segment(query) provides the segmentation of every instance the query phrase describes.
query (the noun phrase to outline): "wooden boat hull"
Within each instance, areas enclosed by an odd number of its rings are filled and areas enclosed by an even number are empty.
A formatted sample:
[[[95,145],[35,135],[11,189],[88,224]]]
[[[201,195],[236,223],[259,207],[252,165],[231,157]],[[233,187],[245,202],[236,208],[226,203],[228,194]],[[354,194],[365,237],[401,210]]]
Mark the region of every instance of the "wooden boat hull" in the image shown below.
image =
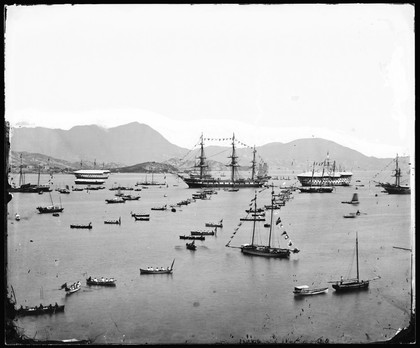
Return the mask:
[[[221,224],[205,223],[206,228],[207,227],[212,227],[221,228],[224,226]]]
[[[369,281],[362,281],[358,282],[357,281],[353,282],[346,282],[333,284],[332,286],[336,291],[343,292],[351,291],[355,290],[359,290],[368,289],[369,285]]]
[[[259,256],[269,258],[289,258],[290,254],[290,250],[288,249],[275,248],[271,248],[247,246],[246,247],[242,246],[241,249],[242,253],[247,254],[245,255]]]
[[[54,213],[61,212],[65,209],[64,208],[60,208],[58,207],[54,208],[42,207],[37,207],[38,210],[40,214],[50,213]]]
[[[95,282],[94,280],[90,280],[86,279],[86,284],[92,286],[102,286],[115,287],[116,285],[115,280],[111,281],[103,281],[99,280]]]
[[[207,179],[185,178],[181,177],[183,181],[187,184],[189,188],[210,188],[214,187],[223,188],[235,188],[235,190],[241,188],[247,188],[262,187],[266,182],[266,180],[262,181],[251,181],[253,180],[236,181],[234,182],[230,180],[211,179]]]
[[[209,235],[213,235],[216,233],[213,231],[209,232],[203,231],[204,232],[196,231],[192,231],[190,232],[192,236],[202,236]]]
[[[299,291],[295,290],[292,292],[296,295],[294,296],[308,296],[321,294],[328,293],[328,287],[324,287],[326,288],[312,289],[303,290]]]
[[[304,187],[300,187],[299,189],[301,193],[330,193],[333,191],[333,187],[308,187],[310,188]]]
[[[179,238],[181,239],[192,240],[199,240],[204,241],[205,239],[205,237],[203,236],[187,236],[185,235],[181,236],[180,234]]]
[[[140,267],[140,274],[170,274],[174,271],[172,269],[168,270],[153,270],[141,269]]]
[[[80,285],[78,288],[70,290],[66,290],[66,295],[68,296],[74,293],[79,291],[81,289]]]
[[[70,228],[75,229],[92,229],[92,225],[70,225]]]
[[[19,316],[39,315],[48,314],[54,314],[59,312],[63,312],[64,310],[65,305],[61,305],[57,306],[46,306],[42,308],[36,307],[25,308],[19,309],[16,310],[16,314]]]

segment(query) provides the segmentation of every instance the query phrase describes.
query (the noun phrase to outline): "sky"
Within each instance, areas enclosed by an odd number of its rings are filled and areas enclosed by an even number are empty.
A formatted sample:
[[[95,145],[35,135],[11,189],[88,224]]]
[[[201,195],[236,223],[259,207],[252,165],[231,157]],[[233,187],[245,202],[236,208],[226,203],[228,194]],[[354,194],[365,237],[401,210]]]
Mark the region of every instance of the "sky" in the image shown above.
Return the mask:
[[[126,4],[122,5],[59,5],[7,6],[5,25],[5,118],[12,127],[41,127],[69,129],[73,126],[95,124],[108,128],[136,121],[150,126],[175,145],[191,149],[202,135],[212,138],[234,136],[247,144],[259,146],[273,142],[285,143],[302,138],[323,138],[354,149],[368,156],[393,157],[397,154],[414,156],[415,87],[414,76],[414,6],[407,4],[350,4],[330,5],[316,4],[278,5],[188,5]]]

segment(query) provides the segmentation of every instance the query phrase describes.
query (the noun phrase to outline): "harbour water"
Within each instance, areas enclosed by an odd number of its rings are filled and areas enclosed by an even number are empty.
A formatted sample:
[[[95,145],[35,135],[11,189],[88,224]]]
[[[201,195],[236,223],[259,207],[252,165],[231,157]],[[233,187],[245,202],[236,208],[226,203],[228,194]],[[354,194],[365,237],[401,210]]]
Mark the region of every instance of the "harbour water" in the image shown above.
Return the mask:
[[[8,207],[7,256],[7,282],[14,289],[18,306],[65,304],[64,313],[21,318],[16,322],[26,336],[38,339],[92,339],[95,343],[132,344],[229,343],[254,340],[266,343],[305,342],[328,339],[330,343],[364,343],[388,339],[409,323],[411,278],[410,252],[393,247],[411,248],[413,224],[411,195],[388,195],[370,181],[375,172],[355,172],[350,187],[337,187],[331,194],[305,194],[295,191],[288,202],[277,212],[288,235],[300,252],[287,259],[268,259],[243,255],[238,248],[226,247],[255,193],[255,189],[242,189],[237,192],[218,191],[208,200],[200,200],[172,211],[151,211],[151,207],[175,204],[192,196],[198,190],[190,189],[174,175],[166,174],[167,186],[150,186],[140,192],[128,191],[141,196],[140,200],[117,204],[106,204],[105,199],[114,197],[114,192],[108,189],[114,185],[131,186],[145,178],[143,174],[111,174],[103,190],[72,192],[68,194],[51,193],[55,204],[62,204],[64,211],[57,217],[47,214],[38,214],[36,207],[50,204],[49,194],[14,193]],[[336,293],[328,282],[356,274],[355,262],[350,269],[354,254],[356,230],[359,238],[360,275],[362,279],[380,278],[371,282],[368,290],[342,294]],[[216,222],[223,218],[223,227],[204,241],[196,241],[197,251],[189,251],[179,237],[195,229],[206,229],[205,222]],[[292,292],[295,285],[330,286],[327,294],[298,298]],[[243,222],[230,245],[235,246],[250,242],[252,222]],[[85,279],[89,277],[113,277],[118,280],[115,288],[87,286]],[[139,268],[170,266],[175,258],[174,271],[171,275],[140,275]],[[66,297],[60,285],[78,280],[82,281],[82,290]],[[74,175],[54,175],[54,187],[74,186]],[[278,172],[271,175],[288,175],[291,180],[274,180],[275,192],[279,192],[279,185],[296,183],[294,174]],[[270,188],[258,195],[258,204],[270,204]],[[135,221],[129,213],[151,213],[150,221]],[[90,222],[93,226],[92,230],[70,229],[70,224],[86,224]],[[358,193],[360,204],[356,206],[340,203],[350,200],[354,192]],[[354,219],[344,219],[343,215],[359,209],[362,214]],[[103,221],[120,218],[121,225],[106,225]],[[37,183],[37,177],[26,175],[26,182]],[[157,182],[165,181],[162,174],[154,176]],[[21,221],[14,221],[15,212],[21,216]],[[283,248],[288,242],[280,238]],[[365,186],[355,186],[356,180]]]

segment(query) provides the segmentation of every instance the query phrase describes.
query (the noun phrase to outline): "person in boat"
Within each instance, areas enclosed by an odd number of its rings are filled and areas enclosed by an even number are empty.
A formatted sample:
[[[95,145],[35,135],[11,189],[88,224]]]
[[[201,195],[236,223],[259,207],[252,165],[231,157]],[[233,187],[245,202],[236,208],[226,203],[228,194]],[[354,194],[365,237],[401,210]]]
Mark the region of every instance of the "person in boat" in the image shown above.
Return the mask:
[[[168,265],[167,269],[169,272],[170,269]]]
[[[58,305],[56,301],[55,304],[55,308],[58,308]]]
[[[343,282],[343,276],[341,276],[340,280],[340,284],[344,283]]]
[[[358,210],[357,209],[356,215],[360,215],[360,211]]]
[[[94,281],[95,282],[97,282],[97,278],[95,276]]]
[[[164,269],[165,268],[161,267],[161,271],[164,271]]]
[[[52,305],[50,303],[48,307],[50,309],[52,309]]]
[[[41,303],[39,307],[41,309],[43,309],[43,305]]]
[[[23,305],[22,306],[21,304],[20,309],[22,312],[24,308],[23,309]]]
[[[104,281],[104,277],[101,277],[101,281]]]

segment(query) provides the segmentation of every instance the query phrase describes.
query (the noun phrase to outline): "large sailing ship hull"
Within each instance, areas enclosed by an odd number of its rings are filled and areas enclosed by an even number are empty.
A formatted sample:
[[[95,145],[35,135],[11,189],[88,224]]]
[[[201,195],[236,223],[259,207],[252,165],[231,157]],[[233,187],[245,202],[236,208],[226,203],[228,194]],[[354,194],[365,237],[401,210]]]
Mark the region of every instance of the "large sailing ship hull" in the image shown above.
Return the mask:
[[[406,186],[398,186],[391,184],[382,184],[382,188],[389,194],[411,194],[411,190],[410,187]]]
[[[187,178],[181,177],[183,181],[187,184],[189,188],[206,188],[211,187],[224,188],[228,188],[232,187],[237,188],[249,188],[262,187],[267,181],[245,180],[240,180],[236,181],[219,179],[207,179]]]
[[[337,173],[333,176],[329,175],[320,176],[314,175],[312,178],[312,173],[308,172],[309,173],[303,173],[296,176],[302,186],[306,187],[307,186],[350,186],[351,181],[352,177],[352,173],[346,172]]]

